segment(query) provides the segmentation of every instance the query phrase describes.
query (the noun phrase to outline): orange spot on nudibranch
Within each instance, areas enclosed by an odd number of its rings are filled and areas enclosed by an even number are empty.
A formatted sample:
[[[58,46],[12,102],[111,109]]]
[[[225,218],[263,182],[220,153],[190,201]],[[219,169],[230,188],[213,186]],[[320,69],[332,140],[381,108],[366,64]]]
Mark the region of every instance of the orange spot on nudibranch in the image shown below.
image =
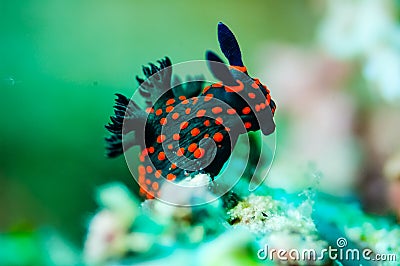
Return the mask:
[[[147,173],[152,173],[153,172],[153,168],[151,166],[147,166],[146,169]]]
[[[147,107],[149,108],[146,108],[146,112],[149,113],[153,113],[154,111],[155,110],[151,107]]]
[[[205,94],[204,100],[205,102],[209,101],[213,98],[213,94],[207,94],[206,96]]]
[[[171,169],[176,169],[177,167],[178,166],[174,163],[171,164]]]
[[[160,124],[163,125],[165,125],[167,123],[167,119],[165,118],[161,118],[160,120]]]
[[[219,142],[221,142],[222,141],[224,137],[222,133],[218,132],[216,133],[215,133],[213,137],[214,141]]]
[[[144,166],[140,165],[138,168],[139,175],[145,175],[146,171]]]
[[[191,143],[188,147],[188,151],[190,152],[194,152],[196,150],[197,146],[197,144],[195,143]]]
[[[175,101],[176,100],[172,98],[166,101],[166,105],[170,105],[174,103]]]
[[[203,117],[205,115],[206,111],[207,110],[202,109],[198,111],[196,115],[198,117]]]
[[[158,190],[159,188],[159,184],[157,182],[153,182],[152,187],[153,190]]]
[[[252,125],[251,122],[245,122],[244,127],[245,125],[246,130],[247,129],[251,128]]]
[[[188,102],[190,101],[185,98],[181,103],[184,105],[190,103]]]
[[[242,113],[245,114],[249,114],[251,111],[250,107],[245,107],[242,109]]]
[[[191,108],[187,108],[185,111],[185,112],[187,115],[190,114],[191,110]]]
[[[206,133],[203,138],[209,138],[209,134],[207,133]]]
[[[179,118],[179,113],[174,113],[173,115],[172,113],[172,118],[175,120]]]
[[[221,117],[217,117],[215,120],[215,124],[219,125],[223,124],[223,119]]]
[[[138,183],[144,183],[145,181],[145,176],[143,175],[139,175],[138,181],[140,182]]]
[[[248,93],[249,98],[254,99],[256,96],[254,93]]]
[[[161,170],[157,170],[155,173],[155,177],[157,178],[161,177],[162,171]]]
[[[179,98],[178,96],[179,100],[184,101],[182,100],[186,100],[186,97],[184,96],[179,96]]]
[[[210,125],[210,121],[209,120],[205,120],[203,124],[206,126],[209,126]]]
[[[183,156],[183,155],[185,151],[186,150],[182,147],[183,148],[179,148],[177,152],[176,151],[177,156]]]
[[[159,152],[158,156],[158,160],[162,160],[160,161],[165,160],[166,156],[165,158],[165,153],[161,151],[162,152]]]
[[[203,94],[207,92],[210,88],[210,86],[206,86],[203,90]]]
[[[166,136],[162,134],[157,137],[157,141],[158,143],[162,143],[164,140],[165,142]]]
[[[142,150],[141,155],[145,156],[148,155],[148,149],[146,148]]]
[[[193,154],[196,159],[202,158],[204,156],[205,152],[206,151],[202,148],[197,148],[194,152]]]
[[[175,175],[171,173],[170,172],[167,176],[167,179],[171,181],[175,180],[176,179],[176,175]]]
[[[197,128],[193,128],[191,131],[191,134],[193,137],[198,135],[200,132],[201,131]]]
[[[174,110],[174,107],[172,106],[168,106],[166,109],[167,114],[168,113]]]
[[[154,147],[150,146],[152,147],[147,148],[148,152],[152,154],[152,152],[153,154],[155,150]]]
[[[236,112],[236,110],[232,108],[228,108],[230,109],[227,109],[227,113],[231,115],[235,114]]]
[[[217,107],[212,108],[212,112],[215,114],[221,113],[222,112],[222,108],[217,106]]]
[[[188,127],[189,123],[186,121],[182,122],[180,125],[180,129],[182,130]]]
[[[174,140],[178,141],[180,139],[180,135],[177,133],[173,135],[173,140]]]
[[[158,116],[160,116],[162,113],[162,109],[159,109],[154,113]]]

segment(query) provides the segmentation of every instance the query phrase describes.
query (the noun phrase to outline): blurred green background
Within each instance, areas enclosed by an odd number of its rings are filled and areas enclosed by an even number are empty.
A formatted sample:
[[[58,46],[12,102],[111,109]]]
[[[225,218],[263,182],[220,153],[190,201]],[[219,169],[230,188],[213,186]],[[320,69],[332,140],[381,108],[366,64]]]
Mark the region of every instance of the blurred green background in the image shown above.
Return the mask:
[[[212,49],[219,52],[216,36],[216,25],[219,20],[229,25],[240,38],[240,42],[248,69],[254,69],[258,60],[256,52],[261,43],[276,40],[306,44],[312,35],[317,15],[310,2],[304,1],[140,1],[29,1],[4,1],[0,2],[0,109],[2,121],[0,136],[0,231],[30,230],[45,225],[52,225],[76,245],[82,243],[86,220],[95,210],[93,195],[96,186],[110,181],[121,180],[131,188],[135,186],[123,158],[109,160],[104,157],[104,138],[106,134],[104,127],[111,115],[115,92],[122,92],[129,96],[137,84],[133,77],[141,72],[141,65],[167,55],[175,62],[204,58],[205,49]]]

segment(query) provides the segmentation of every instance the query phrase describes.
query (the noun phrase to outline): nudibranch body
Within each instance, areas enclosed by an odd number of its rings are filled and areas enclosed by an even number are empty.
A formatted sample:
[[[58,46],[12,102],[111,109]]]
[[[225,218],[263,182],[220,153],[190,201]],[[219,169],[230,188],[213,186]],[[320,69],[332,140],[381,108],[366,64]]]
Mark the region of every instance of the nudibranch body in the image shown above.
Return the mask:
[[[265,135],[271,134],[275,129],[273,118],[276,106],[270,95],[269,89],[257,79],[249,76],[247,70],[242,61],[240,49],[235,37],[225,24],[218,23],[218,38],[221,50],[230,63],[227,67],[215,53],[209,51],[205,54],[210,71],[220,82],[211,85],[204,88],[201,80],[195,80],[171,89],[172,69],[171,62],[168,57],[158,61],[159,66],[152,64],[148,67],[142,67],[146,79],[137,78],[139,85],[139,91],[145,100],[148,106],[144,111],[133,101],[120,94],[116,94],[115,115],[111,118],[112,122],[106,126],[112,135],[106,139],[108,144],[106,153],[110,157],[115,157],[121,154],[128,148],[137,144],[142,148],[139,155],[138,180],[140,187],[140,193],[148,198],[159,196],[161,186],[165,180],[178,181],[202,172],[208,173],[213,177],[217,175],[230,156],[240,134],[260,130]]]

